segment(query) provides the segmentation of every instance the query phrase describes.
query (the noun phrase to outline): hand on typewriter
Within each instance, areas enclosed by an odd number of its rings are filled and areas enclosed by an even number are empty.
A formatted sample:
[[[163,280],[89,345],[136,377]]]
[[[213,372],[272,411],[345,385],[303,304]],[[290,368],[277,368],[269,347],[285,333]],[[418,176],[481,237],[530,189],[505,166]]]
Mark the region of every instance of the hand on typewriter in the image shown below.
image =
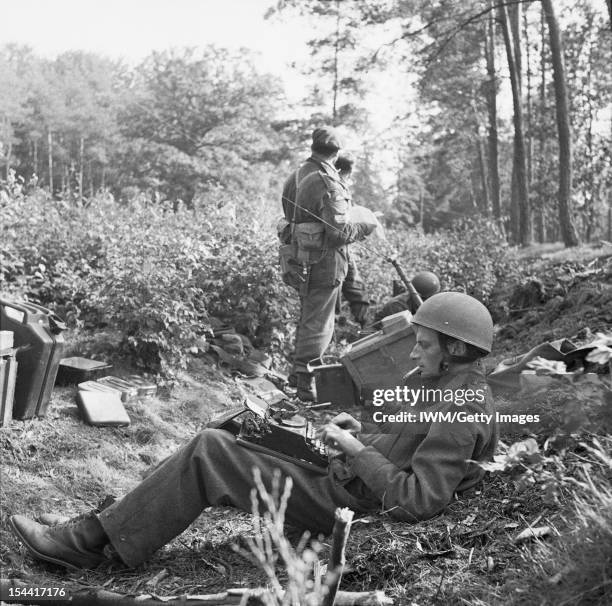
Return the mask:
[[[352,434],[360,433],[361,429],[361,423],[352,416],[346,412],[342,412],[331,419],[330,422],[348,431]]]
[[[348,456],[354,456],[365,447],[349,430],[342,428],[333,422],[325,425],[318,430],[317,437],[330,447],[338,449]],[[352,420],[359,423],[354,419]]]

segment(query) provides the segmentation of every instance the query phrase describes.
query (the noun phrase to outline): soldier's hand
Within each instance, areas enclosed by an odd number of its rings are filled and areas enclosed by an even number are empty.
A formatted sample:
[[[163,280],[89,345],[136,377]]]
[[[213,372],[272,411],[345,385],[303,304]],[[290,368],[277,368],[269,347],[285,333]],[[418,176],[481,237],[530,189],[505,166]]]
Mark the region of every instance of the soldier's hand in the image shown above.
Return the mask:
[[[349,414],[345,412],[342,412],[331,419],[331,423],[354,434],[360,432],[361,428],[361,423]]]
[[[317,433],[317,437],[326,444],[341,451],[348,456],[356,456],[365,446],[347,430],[340,427],[333,422],[322,427]]]

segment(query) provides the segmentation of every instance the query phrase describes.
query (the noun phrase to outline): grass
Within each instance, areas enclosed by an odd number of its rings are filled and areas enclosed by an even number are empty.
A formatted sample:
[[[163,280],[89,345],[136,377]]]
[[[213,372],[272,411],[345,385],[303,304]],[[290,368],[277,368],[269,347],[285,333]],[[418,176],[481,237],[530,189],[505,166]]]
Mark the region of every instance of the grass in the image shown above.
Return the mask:
[[[601,459],[572,439],[558,456],[566,477],[575,479],[560,488],[558,502],[548,502],[540,484],[521,484],[517,470],[487,476],[483,484],[451,504],[446,513],[429,521],[409,525],[374,515],[354,523],[347,550],[348,567],[341,588],[348,591],[383,589],[399,604],[557,604],[550,596],[574,595],[573,604],[604,604],[609,595],[609,571],[612,520],[611,493],[602,489],[585,490],[585,464],[594,487],[609,485],[611,475]],[[245,538],[253,533],[250,515],[230,508],[208,508],[187,531],[133,571],[114,564],[94,571],[70,572],[34,561],[7,529],[7,517],[17,512],[34,516],[47,510],[70,515],[90,509],[108,493],[120,495],[139,480],[150,462],[156,462],[204,424],[222,400],[229,404],[233,386],[228,380],[222,386],[217,373],[211,382],[208,368],[188,385],[182,384],[171,398],[154,398],[128,407],[134,423],[126,429],[95,429],[82,424],[72,403],[72,388],[55,389],[49,416],[43,419],[14,423],[0,432],[3,457],[0,515],[0,558],[4,575],[33,583],[54,582],[76,588],[103,586],[109,591],[159,594],[165,596],[216,592],[228,587],[253,587],[266,585],[267,576],[234,550],[235,543],[246,547]],[[548,525],[557,532],[542,541],[519,545],[512,539],[528,525]],[[509,442],[534,428],[509,427],[503,439]],[[531,403],[532,412],[555,405],[547,397]],[[607,456],[612,456],[612,443],[601,437]],[[282,568],[276,572],[282,583],[288,579]],[[580,497],[575,496],[575,482],[580,482]],[[560,575],[557,585],[549,586],[554,575]],[[328,556],[325,540],[320,558]],[[517,408],[519,401],[505,405]]]

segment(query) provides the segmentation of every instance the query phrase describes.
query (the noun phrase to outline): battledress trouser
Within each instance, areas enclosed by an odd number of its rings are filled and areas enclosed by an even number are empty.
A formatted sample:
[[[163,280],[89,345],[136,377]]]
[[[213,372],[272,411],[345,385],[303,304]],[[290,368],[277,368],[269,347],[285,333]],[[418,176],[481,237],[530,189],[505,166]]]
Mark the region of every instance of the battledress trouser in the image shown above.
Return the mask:
[[[205,429],[161,464],[144,480],[124,497],[100,513],[98,517],[113,546],[125,564],[135,567],[187,528],[200,514],[206,506],[229,505],[251,512],[250,492],[254,485],[252,469],[256,466],[260,471],[264,485],[270,490],[274,468],[280,469],[283,476],[290,476],[294,482],[286,514],[286,522],[298,527],[328,534],[333,526],[334,512],[337,507],[348,507],[357,512],[373,508],[350,494],[331,477],[314,473],[294,464],[269,455],[248,449],[235,443],[235,437],[227,431],[218,429]]]
[[[309,287],[308,293],[300,298],[300,319],[297,327],[293,369],[291,373],[308,373],[307,366],[310,361],[321,357],[331,342],[333,335],[335,320],[335,310],[341,286],[341,284],[333,287]]]

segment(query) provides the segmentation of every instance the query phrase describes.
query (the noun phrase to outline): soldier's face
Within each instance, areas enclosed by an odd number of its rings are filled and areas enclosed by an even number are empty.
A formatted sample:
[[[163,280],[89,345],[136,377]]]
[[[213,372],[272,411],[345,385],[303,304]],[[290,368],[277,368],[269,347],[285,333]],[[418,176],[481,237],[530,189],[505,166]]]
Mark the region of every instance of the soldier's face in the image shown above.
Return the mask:
[[[428,377],[440,375],[440,369],[443,358],[443,352],[440,345],[437,331],[421,326],[416,326],[416,343],[410,355],[411,359],[415,360],[420,372],[421,376]]]

